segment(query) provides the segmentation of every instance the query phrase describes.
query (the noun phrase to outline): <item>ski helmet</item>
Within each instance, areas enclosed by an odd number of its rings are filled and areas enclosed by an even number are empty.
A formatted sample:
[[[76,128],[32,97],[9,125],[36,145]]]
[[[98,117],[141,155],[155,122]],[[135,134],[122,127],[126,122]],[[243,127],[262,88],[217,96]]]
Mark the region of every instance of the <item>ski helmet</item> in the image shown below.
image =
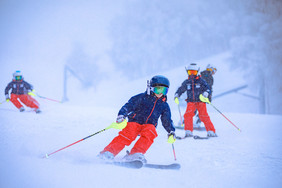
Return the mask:
[[[197,75],[200,69],[197,65],[196,63],[192,63],[187,67],[185,67],[188,74],[189,75],[194,74],[192,75]]]
[[[159,86],[164,86],[168,88],[169,88],[170,84],[169,80],[165,77],[161,75],[157,75],[153,77],[152,78],[150,82],[150,86],[152,87]]]
[[[212,72],[212,74],[215,74],[217,70],[215,67],[210,64],[208,64],[206,68],[206,70]]]
[[[23,77],[21,71],[15,71],[13,74],[13,79],[18,81],[23,79]]]
[[[161,94],[166,95],[168,91],[169,85],[170,87],[170,83],[169,81],[166,77],[159,75],[157,75],[152,78],[150,82],[151,90],[152,91],[156,94]]]

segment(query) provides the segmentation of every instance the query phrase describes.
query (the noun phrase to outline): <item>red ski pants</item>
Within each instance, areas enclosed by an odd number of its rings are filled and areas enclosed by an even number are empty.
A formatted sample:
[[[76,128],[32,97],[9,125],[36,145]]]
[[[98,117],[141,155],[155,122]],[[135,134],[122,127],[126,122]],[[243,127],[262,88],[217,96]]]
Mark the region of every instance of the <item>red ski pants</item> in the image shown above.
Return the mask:
[[[38,109],[39,107],[39,103],[33,98],[29,95],[26,94],[22,95],[11,94],[11,96],[10,100],[18,109],[24,106],[21,103],[21,102],[27,106],[27,107],[34,108]]]
[[[214,125],[213,125],[207,112],[206,105],[206,103],[202,102],[188,102],[187,105],[186,111],[184,115],[184,125],[185,123],[184,129],[187,130],[193,131],[193,117],[195,114],[195,110],[197,109],[199,113],[199,117],[202,122],[204,123],[206,130],[207,131],[211,131],[215,132],[215,130]]]
[[[101,153],[108,151],[112,153],[113,153],[115,157],[125,146],[129,146],[136,138],[139,134],[141,136],[140,137],[137,141],[133,147],[130,152],[130,154],[139,153],[145,154],[146,152],[152,144],[155,138],[158,136],[156,130],[155,126],[151,124],[142,124],[142,125],[135,122],[128,122],[126,127],[121,131],[120,131],[118,136],[114,138],[110,144],[104,148],[104,149]]]

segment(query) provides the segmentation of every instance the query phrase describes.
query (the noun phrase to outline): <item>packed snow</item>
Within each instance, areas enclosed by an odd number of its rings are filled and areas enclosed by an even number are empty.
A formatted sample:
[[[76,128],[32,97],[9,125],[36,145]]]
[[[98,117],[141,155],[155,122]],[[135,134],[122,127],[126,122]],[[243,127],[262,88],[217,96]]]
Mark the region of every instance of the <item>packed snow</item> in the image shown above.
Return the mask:
[[[11,103],[4,102],[0,107],[1,130],[0,147],[0,166],[1,170],[0,179],[0,187],[10,188],[23,187],[33,188],[38,187],[46,188],[79,187],[87,188],[98,187],[149,187],[265,187],[280,187],[282,182],[282,148],[281,128],[282,116],[276,115],[263,115],[257,114],[257,101],[236,93],[220,97],[212,102],[229,119],[243,131],[240,132],[212,107],[208,105],[208,111],[219,137],[206,140],[195,140],[191,138],[183,140],[177,140],[174,144],[177,160],[175,161],[171,144],[167,143],[167,135],[160,122],[157,129],[159,135],[152,146],[145,155],[149,163],[168,164],[177,162],[182,165],[180,170],[162,170],[145,168],[137,169],[132,169],[106,164],[97,159],[97,155],[119,132],[115,129],[110,129],[58,152],[52,155],[47,160],[44,155],[55,151],[103,129],[115,121],[118,110],[132,95],[145,91],[148,77],[142,79],[125,82],[121,82],[117,85],[104,85],[97,91],[86,91],[73,88],[69,101],[65,103],[59,103],[36,97],[41,104],[42,114],[36,114],[29,109],[21,114]],[[213,57],[198,61],[202,68],[209,62],[214,62],[218,69],[215,78],[215,84],[214,88],[215,94],[226,91],[246,83],[240,78],[240,73],[229,69],[225,65],[229,55],[227,52]],[[175,90],[187,76],[183,65],[171,71],[157,73],[167,76],[172,83],[168,95],[168,101],[171,107],[173,120],[176,126],[179,120],[178,108],[173,101],[173,97]],[[125,148],[116,158],[120,159],[125,155],[125,151],[132,147],[134,143],[130,146]],[[195,135],[206,136],[206,131],[195,131]],[[176,128],[176,135],[184,136],[184,131]],[[181,112],[185,112],[185,106],[181,106]],[[83,101],[78,97],[83,95]],[[106,101],[104,106],[102,101]]]

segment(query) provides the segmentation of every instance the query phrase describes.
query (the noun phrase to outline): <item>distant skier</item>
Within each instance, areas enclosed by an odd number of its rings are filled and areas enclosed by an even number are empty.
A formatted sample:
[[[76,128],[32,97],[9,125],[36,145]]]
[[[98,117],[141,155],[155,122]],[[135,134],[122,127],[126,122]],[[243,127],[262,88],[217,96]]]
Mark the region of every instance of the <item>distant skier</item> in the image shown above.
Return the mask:
[[[211,91],[210,95],[208,96],[210,103],[212,100],[213,86],[214,80],[213,75],[216,73],[217,69],[213,66],[210,64],[208,64],[206,68],[206,70],[202,71],[200,74],[202,79],[204,79],[210,87]],[[199,128],[200,126],[201,121],[199,117],[198,111],[195,112],[196,116],[196,121],[195,119],[196,125],[195,123],[194,128]]]
[[[22,103],[26,105],[28,107],[33,108],[36,113],[40,113],[41,112],[39,108],[39,103],[33,98],[30,96],[35,96],[35,94],[33,92],[33,86],[24,80],[24,79],[20,71],[16,71],[13,75],[13,80],[9,83],[5,89],[5,94],[6,100],[7,102],[11,101],[19,110],[21,112],[23,112],[25,109]],[[11,93],[9,97],[9,92],[11,89]]]
[[[213,125],[207,112],[206,105],[206,103],[202,102],[199,98],[200,94],[201,94],[206,98],[210,95],[211,91],[209,86],[206,82],[206,81],[201,78],[201,76],[198,76],[199,66],[198,68],[197,64],[192,63],[194,64],[190,64],[186,70],[188,74],[188,77],[177,90],[175,94],[175,101],[178,105],[179,103],[179,98],[185,91],[187,94],[187,106],[186,111],[184,115],[184,123],[185,137],[192,137],[193,135],[193,117],[195,114],[195,110],[199,110],[199,117],[200,119],[204,124],[207,131],[207,136],[212,137],[216,137],[215,129]]]
[[[213,90],[212,88],[214,83],[214,79],[213,77],[217,70],[215,67],[209,64],[208,64],[206,68],[206,70],[202,71],[200,74],[202,79],[204,79],[210,87],[211,91],[211,93],[208,98],[209,98],[209,99],[211,103],[212,98],[212,94]]]
[[[135,144],[131,150],[124,158],[125,161],[139,160],[146,164],[146,161],[144,155],[150,147],[158,135],[156,129],[159,117],[161,118],[162,125],[168,133],[168,143],[175,143],[175,129],[173,123],[171,119],[171,113],[170,108],[167,102],[167,95],[168,89],[170,84],[168,79],[163,76],[157,75],[151,79],[146,92],[131,97],[129,101],[121,108],[118,114],[116,121],[119,124],[126,123],[126,116],[128,120],[126,127],[121,131],[120,131],[118,136],[113,139],[109,145],[104,148],[98,156],[103,159],[113,159],[125,146],[129,146],[137,137],[139,135],[140,137]]]

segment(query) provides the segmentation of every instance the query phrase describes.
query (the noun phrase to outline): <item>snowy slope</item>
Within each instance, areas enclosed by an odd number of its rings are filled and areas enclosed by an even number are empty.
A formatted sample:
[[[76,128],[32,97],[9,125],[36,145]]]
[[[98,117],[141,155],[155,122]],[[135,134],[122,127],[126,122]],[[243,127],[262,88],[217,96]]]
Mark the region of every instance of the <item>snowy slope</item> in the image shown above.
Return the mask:
[[[151,75],[147,78],[133,81],[127,81],[116,79],[110,87],[106,84],[101,84],[96,91],[81,91],[74,89],[69,102],[61,104],[37,98],[41,105],[43,113],[37,114],[30,112],[19,113],[10,103],[5,103],[0,106],[1,135],[0,140],[0,187],[41,187],[45,188],[80,187],[86,188],[99,187],[103,188],[110,187],[196,187],[280,187],[282,182],[282,148],[281,128],[282,116],[256,114],[256,102],[238,94],[234,94],[217,99],[213,103],[234,123],[241,128],[242,133],[235,129],[232,125],[209,105],[208,109],[211,119],[220,137],[207,140],[198,140],[188,139],[175,142],[175,147],[177,162],[183,166],[179,171],[159,170],[145,168],[137,170],[102,164],[96,159],[96,155],[117,135],[118,131],[113,128],[59,152],[46,159],[41,158],[46,154],[54,151],[94,133],[106,127],[114,120],[119,109],[132,95],[145,91],[146,81]],[[227,53],[207,59],[198,62],[203,66],[210,61],[217,62],[218,73],[215,78],[216,82],[215,90],[225,91],[231,88],[230,83],[237,86],[245,83],[239,74],[228,69],[226,65]],[[166,133],[160,123],[157,129],[159,135],[145,156],[150,163],[174,163],[174,159],[171,145],[166,142],[167,138]],[[163,74],[169,77],[171,81],[168,101],[172,109],[173,118],[176,123],[179,119],[177,107],[173,102],[173,95],[176,89],[186,77],[184,67],[179,67],[168,72],[155,74]],[[121,158],[131,146],[124,149],[117,157]],[[194,131],[194,134],[203,135],[207,133]],[[176,130],[179,136],[185,133],[181,130]],[[235,80],[231,80],[233,74],[237,75]],[[224,73],[219,71],[225,69]]]

